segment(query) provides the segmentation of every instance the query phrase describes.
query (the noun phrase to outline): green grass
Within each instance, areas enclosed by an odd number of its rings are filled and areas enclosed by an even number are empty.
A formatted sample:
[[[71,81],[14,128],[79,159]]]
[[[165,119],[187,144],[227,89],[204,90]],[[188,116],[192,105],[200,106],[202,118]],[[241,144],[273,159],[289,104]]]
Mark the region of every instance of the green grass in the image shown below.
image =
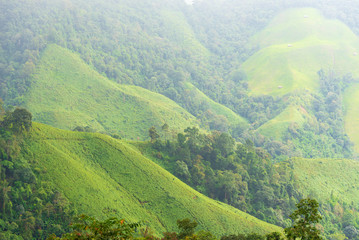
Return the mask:
[[[82,61],[78,55],[56,45],[50,45],[44,52],[33,76],[31,88],[25,97],[25,105],[33,114],[34,120],[64,129],[72,129],[78,126],[89,126],[96,130],[114,133],[119,133],[122,137],[132,139],[148,139],[148,129],[152,126],[160,127],[166,122],[172,130],[180,131],[189,126],[197,125],[196,119],[184,109],[171,100],[162,95],[135,86],[121,85],[109,80],[95,71]]]
[[[294,173],[297,184],[296,188],[306,196],[314,197],[319,201],[324,203],[329,201],[332,195],[344,202],[349,203],[353,202],[358,204],[359,200],[359,163],[358,161],[343,159],[298,159],[293,159],[294,165]]]
[[[196,220],[199,224],[199,229],[209,230],[219,236],[232,233],[247,233],[254,232],[262,234],[272,231],[281,231],[281,229],[266,223],[225,204],[212,200],[197,192],[163,169],[145,157],[135,147],[124,141],[114,139],[108,136],[97,133],[82,133],[56,129],[46,125],[34,123],[30,136],[26,141],[22,149],[21,157],[25,160],[32,163],[34,168],[41,169],[41,180],[52,182],[54,187],[65,195],[74,205],[79,212],[102,218],[116,216],[132,221],[143,221],[148,225],[158,234],[164,231],[176,231],[176,219],[190,218]]]
[[[306,112],[302,107],[298,106],[288,106],[286,109],[274,118],[270,120],[258,128],[257,131],[263,135],[278,140],[280,140],[285,132],[287,132],[288,128],[292,123],[297,123],[299,127],[300,126],[304,123],[308,114]]]
[[[202,58],[208,58],[210,55],[210,53],[198,40],[190,25],[188,23],[185,17],[181,12],[173,11],[162,11],[161,16],[164,20],[164,27],[167,31],[168,38],[172,40],[182,47],[186,49],[191,51],[194,55],[193,56],[199,57],[198,61]]]
[[[354,144],[354,150],[359,153],[359,107],[358,109],[359,103],[359,84],[356,84],[346,89],[344,93],[344,98],[345,114],[344,118],[345,124],[345,130],[350,139]]]
[[[302,90],[317,91],[319,87],[319,80],[317,73],[321,68],[326,69],[333,69],[339,75],[351,72],[354,77],[359,77],[359,70],[357,67],[359,63],[359,57],[353,53],[359,52],[359,39],[348,27],[338,20],[330,20],[323,17],[318,10],[308,8],[302,9],[293,9],[287,10],[275,17],[269,25],[262,31],[253,37],[250,43],[254,46],[260,46],[260,50],[247,60],[243,65],[243,69],[248,76],[251,93],[255,95],[265,94],[275,96],[280,96],[294,91],[300,89]],[[308,18],[303,17],[307,14]]]
[[[225,116],[230,124],[230,125],[235,126],[239,124],[244,124],[244,125],[248,124],[248,121],[244,118],[234,112],[230,109],[223,105],[216,102],[211,99],[198,89],[192,84],[188,82],[187,81],[186,86],[187,88],[196,99],[196,101],[200,102],[204,104],[208,105],[210,110],[217,115],[221,115]]]

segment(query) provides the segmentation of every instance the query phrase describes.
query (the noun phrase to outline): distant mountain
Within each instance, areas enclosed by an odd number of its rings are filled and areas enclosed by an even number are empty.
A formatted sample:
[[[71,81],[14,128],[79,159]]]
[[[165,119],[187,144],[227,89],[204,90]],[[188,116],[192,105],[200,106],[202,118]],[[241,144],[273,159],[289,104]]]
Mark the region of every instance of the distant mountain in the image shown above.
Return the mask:
[[[242,70],[247,76],[249,88],[249,94],[253,96],[269,95],[280,98],[289,104],[285,110],[259,127],[256,131],[268,137],[273,137],[278,140],[282,139],[288,132],[288,127],[302,128],[306,125],[312,126],[324,121],[331,114],[336,115],[334,122],[340,120],[329,128],[341,128],[341,132],[348,135],[358,149],[358,137],[356,131],[358,111],[356,105],[357,84],[353,84],[359,76],[358,66],[359,38],[349,27],[339,20],[326,18],[319,10],[311,8],[293,8],[280,13],[262,30],[250,39],[250,46],[260,49],[243,63]],[[323,105],[328,104],[321,110],[312,102],[322,98]],[[326,80],[318,73],[321,71],[326,73]],[[325,111],[327,116],[317,114],[321,111]],[[333,93],[335,98],[329,99]],[[336,139],[337,134],[332,134]],[[340,78],[346,78],[343,82]],[[335,108],[330,109],[330,105]],[[336,86],[332,83],[337,82]]]
[[[301,9],[292,9],[282,12],[271,21],[268,26],[252,38],[251,44],[259,46],[260,50],[251,57],[243,64],[243,68],[247,75],[249,80],[249,87],[254,95],[262,94],[280,96],[300,90],[308,90],[317,93],[320,86],[317,72],[322,69],[329,70],[338,75],[342,75],[350,73],[355,77],[359,77],[359,71],[356,67],[359,63],[359,38],[343,23],[337,20],[329,19],[325,18],[318,10],[309,8],[303,8]]]

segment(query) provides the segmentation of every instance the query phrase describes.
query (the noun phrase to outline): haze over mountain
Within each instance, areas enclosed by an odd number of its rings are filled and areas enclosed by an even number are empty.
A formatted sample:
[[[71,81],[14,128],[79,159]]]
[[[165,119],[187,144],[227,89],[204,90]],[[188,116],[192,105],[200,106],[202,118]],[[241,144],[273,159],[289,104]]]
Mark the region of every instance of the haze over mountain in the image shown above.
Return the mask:
[[[131,221],[144,220],[157,237],[165,231],[176,231],[176,220],[188,217],[197,221],[200,229],[212,232],[216,236],[252,232],[263,234],[291,226],[289,215],[301,198],[309,196],[318,199],[323,220],[318,227],[326,239],[355,239],[359,238],[358,165],[356,161],[359,152],[359,86],[358,82],[359,72],[359,3],[347,0],[338,1],[330,0],[313,1],[219,0],[190,1],[176,0],[118,0],[22,0],[10,1],[0,0],[0,96],[4,102],[0,104],[0,133],[0,195],[1,237],[8,238],[19,236],[24,239],[45,238],[53,232],[58,236],[69,230],[66,225],[76,212],[89,214],[102,219],[112,216],[123,217]],[[28,112],[11,106],[25,107],[32,115],[33,125],[30,130]]]

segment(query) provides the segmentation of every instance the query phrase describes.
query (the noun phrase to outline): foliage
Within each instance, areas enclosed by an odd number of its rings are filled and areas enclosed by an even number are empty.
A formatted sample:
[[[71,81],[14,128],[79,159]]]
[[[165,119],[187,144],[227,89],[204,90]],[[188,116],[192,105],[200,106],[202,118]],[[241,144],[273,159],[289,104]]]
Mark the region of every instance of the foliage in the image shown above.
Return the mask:
[[[201,133],[193,128],[188,128],[183,133],[179,133],[175,141],[163,141],[159,140],[154,144],[144,145],[138,144],[143,152],[152,155],[153,160],[167,169],[191,186],[214,199],[222,201],[268,222],[274,223],[287,228],[290,224],[289,214],[294,210],[296,204],[302,197],[309,196],[318,198],[320,205],[320,211],[324,214],[321,229],[323,236],[329,236],[334,232],[344,234],[344,228],[350,225],[357,228],[358,210],[356,203],[358,198],[357,183],[358,177],[356,173],[359,166],[355,161],[347,160],[323,159],[310,159],[294,158],[273,164],[269,154],[262,149],[256,148],[252,142],[247,140],[245,144],[234,143],[233,138],[225,133],[214,132],[210,133]],[[351,212],[352,217],[350,221],[343,217],[343,212]],[[340,200],[334,196],[340,196]]]
[[[105,132],[109,134],[118,134],[121,138],[136,140],[148,140],[148,130],[152,125],[158,128],[167,122],[169,126],[169,137],[173,131],[177,131],[192,125],[196,125],[195,117],[190,114],[176,103],[162,95],[147,90],[140,87],[118,84],[101,75],[83,61],[77,54],[56,45],[49,45],[44,51],[33,76],[34,82],[24,98],[25,104],[32,113],[35,121],[47,124],[64,129],[72,130],[78,127],[88,128],[98,132]]]
[[[191,237],[194,233],[196,226],[197,228],[198,223],[194,221],[193,222],[189,219],[188,218],[181,220],[177,220],[177,225],[180,231],[179,230],[178,237],[180,239],[186,239],[187,237]]]
[[[119,239],[155,240],[179,240],[183,239],[188,240],[217,240],[217,237],[212,234],[211,232],[202,230],[194,232],[198,222],[187,219],[177,219],[177,225],[180,232],[164,232],[161,237],[154,236],[147,228],[145,230],[141,230],[141,234],[136,233],[137,228],[140,227],[140,223],[127,224],[124,219],[120,220],[116,218],[109,218],[103,221],[100,221],[94,218],[85,215],[81,215],[75,218],[75,222],[71,224],[71,232],[63,234],[61,238],[54,235],[53,233],[47,240],[76,239]],[[222,235],[221,240],[276,240],[282,239],[280,232],[273,232],[264,236],[254,233],[223,236]]]
[[[23,160],[20,156],[23,149],[24,137],[25,139],[32,127],[31,117],[31,113],[22,108],[15,108],[13,111],[1,111],[0,124],[0,187],[1,191],[0,198],[0,222],[1,238],[8,239],[41,239],[45,238],[52,233],[60,234],[68,229],[68,224],[74,210],[66,198],[60,193],[55,190],[50,183],[41,179],[38,175],[38,169],[33,169],[30,163]]]
[[[319,204],[319,210],[323,218],[320,223],[322,227],[319,228],[323,237],[329,237],[334,233],[338,234],[337,238],[345,234],[345,228],[349,226],[352,228],[359,229],[358,221],[359,217],[357,204],[359,197],[358,187],[359,177],[357,174],[359,168],[359,164],[356,160],[336,159],[304,159],[296,158],[292,160],[294,171],[294,176],[300,184],[296,185],[298,191],[302,192],[304,196],[308,196],[317,200]]]
[[[16,133],[16,134],[21,133],[24,131],[29,131],[31,127],[32,123],[32,115],[30,112],[23,108],[16,108],[13,112],[6,114],[1,124],[4,128],[12,131]]]
[[[322,122],[315,109],[308,106],[288,105],[288,98],[294,97],[296,91],[305,85],[316,94],[320,93],[316,74],[326,61],[333,62],[326,45],[329,40],[338,48],[336,62],[339,68],[344,68],[340,75],[350,72],[355,76],[356,59],[350,47],[343,50],[343,46],[351,46],[357,39],[340,21],[326,19],[315,10],[308,8],[286,10],[290,8],[313,7],[320,9],[326,17],[337,18],[345,22],[355,31],[359,30],[354,11],[359,4],[342,4],[329,0],[319,2],[292,0],[288,2],[255,0],[249,3],[233,1],[217,2],[197,2],[192,6],[187,6],[180,0],[168,2],[163,0],[147,3],[137,1],[123,1],[117,4],[97,0],[87,4],[84,0],[76,1],[56,0],[50,3],[45,0],[12,2],[1,3],[5,10],[2,14],[0,64],[0,95],[8,103],[25,105],[34,115],[35,120],[61,128],[73,129],[77,126],[89,126],[97,131],[115,134],[128,139],[147,139],[147,129],[152,126],[161,127],[165,122],[171,127],[171,133],[195,124],[195,117],[200,120],[204,128],[228,132],[243,144],[248,137],[258,146],[265,148],[277,160],[283,160],[286,155],[310,157],[351,157],[351,147],[342,125],[342,116]],[[280,81],[294,77],[296,81],[287,81],[288,87],[281,83],[275,83],[276,96],[269,96],[271,91],[261,91],[262,95],[254,94],[252,72],[259,74],[257,86],[263,87],[278,73],[285,77],[272,79]],[[315,55],[307,60],[301,52],[287,46],[291,35],[298,37],[306,53]],[[167,104],[169,100],[164,97],[158,103],[152,101],[159,96],[132,86],[117,85],[117,83],[136,85],[164,95],[183,107]],[[316,21],[322,23],[313,25],[321,35],[317,39],[308,28],[303,17],[304,12],[310,12],[308,21]],[[272,73],[269,77],[263,66],[258,70],[258,63],[278,54],[279,59],[268,61],[276,67],[268,67]],[[340,107],[341,101],[327,102],[322,95],[319,100],[329,105],[322,112],[334,117],[332,107]],[[297,136],[286,137],[296,123],[303,138],[293,143]],[[294,111],[292,120],[285,119],[296,107],[309,111],[307,116]],[[315,130],[319,127],[326,129],[333,129],[333,133],[324,134]],[[322,31],[324,25],[335,25],[335,31]],[[323,138],[324,146],[335,146],[321,151],[319,146]],[[300,54],[295,58],[288,58],[288,51]],[[348,126],[351,130],[355,118],[352,113]],[[300,68],[311,72],[303,77]],[[271,32],[270,38],[260,37],[267,32]],[[280,27],[275,24],[278,19],[282,19]],[[312,152],[307,147],[312,145],[316,147]],[[283,85],[284,89],[278,89],[278,85]],[[282,66],[289,66],[284,72]],[[266,48],[267,52],[257,48]],[[301,30],[292,34],[295,29]],[[278,65],[280,70],[274,71]]]
[[[157,140],[160,136],[157,132],[156,128],[153,126],[149,129],[149,137],[151,138],[151,142],[153,142]]]
[[[296,203],[297,209],[290,216],[294,222],[293,226],[285,229],[285,232],[288,239],[321,239],[319,230],[314,225],[319,222],[322,218],[318,210],[319,205],[317,201],[313,199],[308,198],[306,199],[302,199],[297,205]]]
[[[79,215],[72,224],[71,224],[72,232],[65,234],[60,238],[53,235],[48,238],[49,240],[62,239],[71,240],[69,239],[74,239],[78,240],[83,239],[112,240],[131,239],[136,228],[140,226],[140,223],[126,223],[124,219],[110,218],[103,221],[100,221],[92,217],[84,215]]]
[[[168,141],[164,142],[160,140],[150,145],[152,149],[152,156],[158,158],[156,161],[194,188],[213,198],[229,204],[243,211],[245,211],[265,221],[283,226],[286,226],[288,217],[294,206],[292,199],[298,199],[300,196],[299,192],[294,188],[294,180],[291,167],[283,165],[284,168],[279,171],[274,166],[268,153],[262,149],[254,147],[252,142],[248,141],[244,144],[236,144],[233,138],[228,134],[215,131],[209,134],[200,133],[198,128],[192,127],[184,130],[184,133],[177,134],[177,141]]]
[[[25,140],[23,148],[20,155],[23,160],[31,163],[32,168],[37,169],[41,172],[41,179],[53,184],[59,192],[63,193],[69,200],[77,211],[101,219],[105,219],[109,217],[120,217],[132,222],[142,221],[144,226],[148,226],[154,234],[158,235],[166,231],[172,232],[177,230],[176,219],[190,218],[194,215],[199,223],[198,230],[209,229],[214,235],[218,236],[228,233],[240,233],[256,232],[263,234],[274,231],[280,231],[278,227],[263,222],[230,206],[217,202],[204,196],[183,183],[174,176],[160,167],[144,156],[144,152],[123,140],[114,139],[108,136],[97,133],[76,132],[60,130],[34,122],[32,130]]]
[[[355,34],[359,32],[358,4],[351,1],[313,1],[309,0],[273,1],[258,0],[248,1],[195,1],[194,6],[187,6],[181,1],[156,0],[147,2],[140,0],[115,2],[73,0],[35,1],[1,1],[0,25],[0,95],[8,104],[28,106],[37,120],[68,129],[85,126],[116,136],[131,139],[147,139],[149,126],[159,127],[168,124],[161,134],[168,140],[174,135],[178,140],[156,141],[151,150],[161,163],[190,185],[212,197],[242,209],[270,222],[286,226],[289,212],[301,195],[293,171],[293,161],[287,161],[277,168],[271,162],[270,154],[277,161],[293,157],[353,157],[352,145],[346,133],[357,143],[357,86],[351,89],[358,75],[356,54],[357,38],[340,20],[347,24]],[[57,213],[66,222],[71,208],[66,199],[47,184],[52,174],[61,189],[80,206],[85,206],[83,196],[77,196],[60,181],[71,181],[62,176],[69,172],[71,177],[77,176],[74,170],[63,167],[72,166],[83,176],[82,182],[109,196],[112,205],[118,204],[109,193],[117,191],[120,177],[128,176],[130,161],[120,167],[114,165],[119,159],[111,154],[111,147],[105,147],[112,160],[105,163],[106,157],[101,156],[100,142],[113,140],[90,140],[92,135],[61,135],[42,126],[37,132],[41,137],[22,142],[31,126],[31,115],[22,109],[6,112],[0,107],[1,116],[0,143],[2,200],[1,213],[7,217],[3,229],[9,234],[19,232],[28,238],[32,228],[35,237],[47,235],[42,230],[46,224],[62,232],[64,227],[52,219],[44,223],[38,221],[45,203],[51,211],[58,202],[62,203]],[[357,205],[340,200],[333,196],[328,204],[321,202],[328,237],[338,229],[349,237],[357,237]],[[156,213],[173,198],[170,194],[162,196],[161,204],[154,206],[143,202],[156,190],[155,183],[140,198],[140,205],[153,208]],[[203,135],[193,127],[176,136],[175,131],[196,124],[196,116],[205,128],[221,131]],[[132,148],[123,143],[126,147],[117,147],[123,159],[135,160],[127,154]],[[38,132],[44,131],[53,134],[48,144],[43,141],[47,135]],[[314,7],[320,9],[326,19],[316,9],[285,9],[298,7]],[[70,136],[73,145],[57,142]],[[243,145],[237,145],[229,135],[221,132],[229,132]],[[86,203],[91,211],[95,211],[95,203]],[[306,28],[305,19],[316,23]],[[330,70],[319,71],[325,62]],[[103,181],[89,181],[95,175]],[[332,70],[343,70],[337,77]],[[293,41],[295,48],[289,48],[287,43]],[[303,17],[305,12],[310,12],[309,19]],[[82,167],[86,166],[93,171],[86,172]],[[107,170],[99,170],[93,166],[100,166]],[[102,204],[99,196],[94,202]],[[162,214],[169,220],[174,216]],[[344,74],[351,71],[354,77]],[[138,151],[133,151],[143,160]],[[263,89],[274,83],[270,89]],[[19,211],[24,213],[20,219]]]

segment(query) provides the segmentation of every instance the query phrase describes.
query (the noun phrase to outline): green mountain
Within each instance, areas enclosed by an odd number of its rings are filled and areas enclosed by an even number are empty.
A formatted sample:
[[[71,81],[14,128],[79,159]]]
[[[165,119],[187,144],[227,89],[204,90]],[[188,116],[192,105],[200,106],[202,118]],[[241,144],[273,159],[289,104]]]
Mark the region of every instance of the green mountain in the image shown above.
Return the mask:
[[[296,188],[305,195],[310,195],[315,198],[324,203],[330,201],[333,196],[338,198],[342,201],[348,203],[355,202],[355,203],[359,201],[359,178],[358,174],[359,168],[359,162],[353,160],[343,159],[293,159],[294,169],[294,173],[298,184]]]
[[[358,96],[359,92],[359,84],[356,83],[346,90],[344,94],[344,106],[345,114],[344,118],[345,124],[345,130],[348,135],[350,139],[354,144],[354,148],[356,152],[359,152],[359,127],[358,129],[359,123],[359,110],[357,106],[358,106],[359,100]]]
[[[68,50],[56,45],[49,45],[43,53],[32,77],[32,84],[24,99],[25,107],[31,111],[34,116],[34,120],[64,129],[73,129],[77,126],[83,127],[88,126],[98,131],[105,131],[109,133],[116,133],[125,138],[132,139],[148,139],[148,129],[152,126],[160,127],[166,122],[171,130],[178,131],[190,126],[198,125],[196,119],[184,109],[171,100],[161,95],[136,86],[118,84],[101,75],[86,64],[75,54]]]
[[[282,98],[284,102],[288,102],[288,106],[282,112],[259,127],[257,131],[265,136],[279,140],[288,132],[288,127],[293,125],[301,129],[304,125],[315,126],[327,116],[320,120],[316,114],[319,110],[313,108],[313,98],[328,98],[333,92],[339,96],[334,100],[325,100],[328,104],[337,105],[339,113],[345,121],[339,124],[345,126],[345,132],[354,143],[357,151],[359,142],[356,129],[359,113],[356,107],[357,85],[350,84],[345,86],[341,83],[335,88],[329,85],[323,93],[324,85],[328,83],[322,80],[318,74],[321,69],[327,73],[327,78],[331,79],[350,74],[354,79],[359,77],[359,72],[356,66],[359,64],[359,38],[351,29],[342,22],[336,19],[329,19],[323,16],[319,10],[311,8],[292,8],[284,11],[279,14],[261,31],[253,36],[250,41],[250,45],[258,47],[260,49],[242,64],[242,69],[247,75],[250,92],[252,96],[269,95]],[[330,106],[325,110],[330,114]],[[343,88],[338,91],[338,87]],[[347,90],[343,91],[346,86]]]
[[[269,136],[274,138],[275,139],[280,140],[287,131],[291,124],[295,123],[299,126],[302,126],[308,118],[308,114],[304,108],[300,106],[291,105],[287,107],[287,108],[274,118],[268,121],[257,129],[258,132],[265,136]]]
[[[247,120],[227,107],[221,104],[214,101],[207,96],[201,91],[192,84],[189,82],[185,82],[184,85],[185,92],[191,97],[193,101],[197,103],[207,110],[207,113],[210,112],[209,114],[213,114],[217,116],[224,116],[227,122],[226,123],[231,126],[236,126],[238,125],[247,126],[248,122]]]
[[[338,236],[338,229],[345,233],[350,239],[352,237],[347,230],[351,228],[357,228],[357,220],[359,216],[357,209],[359,198],[359,188],[358,179],[359,164],[356,160],[340,159],[299,159],[293,159],[294,176],[296,180],[296,188],[305,196],[317,199],[321,206],[320,210],[323,217],[322,226],[322,230],[324,234],[330,237]]]
[[[287,10],[275,17],[267,27],[252,38],[251,44],[259,46],[260,50],[251,57],[243,64],[243,68],[248,77],[251,93],[255,95],[264,94],[279,96],[298,90],[319,91],[319,84],[317,72],[321,69],[329,69],[339,75],[351,73],[356,77],[359,77],[359,72],[356,67],[359,62],[359,58],[357,55],[359,51],[359,39],[345,24],[338,20],[326,19],[318,10],[310,8],[304,8],[302,9],[293,9]]]
[[[61,130],[34,122],[32,130],[25,142],[20,155],[25,161],[32,163],[32,167],[41,173],[40,178],[51,183],[56,189],[64,194],[73,204],[78,211],[95,216],[102,217],[117,216],[132,221],[143,221],[158,234],[167,231],[176,231],[176,220],[186,218],[195,219],[199,224],[201,229],[209,230],[219,236],[232,233],[249,233],[254,232],[263,234],[273,231],[282,231],[278,227],[266,223],[225,204],[213,200],[197,192],[163,169],[142,155],[140,151],[125,141],[114,139],[108,136],[96,133],[83,133]]]
[[[184,180],[199,190],[273,223],[289,226],[288,216],[298,199],[308,195],[319,199],[325,220],[325,236],[338,240],[344,238],[331,235],[338,232],[349,237],[359,229],[356,163],[349,160],[303,159],[286,160],[292,157],[320,158],[324,157],[341,158],[355,157],[353,150],[359,151],[358,69],[359,61],[359,38],[358,4],[348,0],[234,1],[197,1],[189,7],[181,0],[131,0],[116,1],[94,0],[44,0],[30,1],[1,1],[0,24],[0,94],[8,108],[10,104],[24,106],[33,114],[34,120],[51,126],[35,124],[31,135],[21,147],[21,138],[6,131],[13,125],[0,126],[0,183],[4,200],[8,192],[15,205],[3,201],[0,214],[4,218],[22,206],[27,220],[46,218],[41,201],[57,206],[51,199],[58,197],[56,192],[43,194],[42,187],[48,182],[65,194],[79,211],[103,218],[114,215],[134,221],[144,220],[158,233],[175,230],[175,219],[187,217],[194,218],[202,227],[218,235],[251,231],[262,233],[279,229],[261,222],[230,207],[202,196],[156,165],[143,155],[141,145],[150,147],[151,158],[172,169],[181,170],[173,174],[186,176]],[[170,125],[166,136],[193,126],[217,131],[202,137],[193,127],[169,142],[131,145],[127,140],[147,140],[149,127],[161,128],[165,124]],[[83,133],[66,131],[78,127],[84,127],[125,139],[116,140],[99,133]],[[23,218],[19,211],[6,220],[6,227]],[[283,160],[283,172],[273,170],[273,163]],[[36,235],[41,236],[42,221],[36,221]],[[0,109],[0,118],[10,113]],[[355,217],[348,222],[347,214]],[[25,204],[25,197],[32,200]],[[56,218],[48,226],[56,224]],[[231,133],[237,140],[226,134]]]
[[[197,38],[192,28],[189,24],[184,14],[179,11],[170,11],[162,11],[160,15],[164,20],[164,28],[168,30],[167,36],[169,39],[179,44],[183,48],[193,52],[195,57],[202,60],[206,59],[210,56],[210,52],[205,48]]]

